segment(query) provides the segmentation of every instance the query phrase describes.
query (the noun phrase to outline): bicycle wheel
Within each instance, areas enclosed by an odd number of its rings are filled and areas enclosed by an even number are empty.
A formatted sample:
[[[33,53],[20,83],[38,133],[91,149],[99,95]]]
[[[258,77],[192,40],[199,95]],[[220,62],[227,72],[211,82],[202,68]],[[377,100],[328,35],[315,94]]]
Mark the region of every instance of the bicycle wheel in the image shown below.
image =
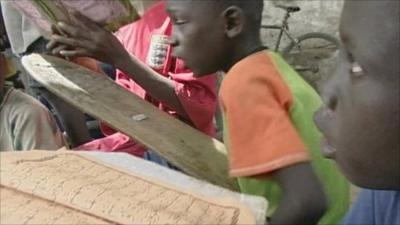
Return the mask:
[[[332,36],[327,34],[315,32],[316,33],[310,33],[300,36],[297,40],[297,42],[291,42],[282,52],[283,57],[286,59],[288,63],[294,67],[306,81],[310,83],[314,88],[317,88],[317,83],[320,79],[328,76],[330,68],[332,64],[333,58],[339,47],[339,40]]]

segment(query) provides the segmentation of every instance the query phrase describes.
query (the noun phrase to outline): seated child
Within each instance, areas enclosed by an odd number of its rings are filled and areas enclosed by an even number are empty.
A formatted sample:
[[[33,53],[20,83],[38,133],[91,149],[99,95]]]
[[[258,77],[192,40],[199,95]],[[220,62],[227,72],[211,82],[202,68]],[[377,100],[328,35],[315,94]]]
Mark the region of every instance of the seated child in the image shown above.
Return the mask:
[[[325,85],[322,93],[325,101],[324,105],[316,115],[316,121],[326,138],[323,150],[327,157],[333,158],[347,178],[356,185],[367,189],[362,190],[349,213],[343,221],[344,225],[379,224],[400,224],[400,147],[399,137],[400,111],[399,106],[400,98],[399,94],[400,74],[399,64],[400,36],[400,1],[353,1],[347,0],[343,9],[340,26],[340,35],[343,43],[336,72],[331,79]]]
[[[38,149],[45,150],[56,150],[64,146],[64,140],[62,135],[49,112],[44,106],[32,97],[22,92],[11,87],[5,87],[4,83],[5,73],[3,70],[5,68],[3,56],[0,53],[0,151],[13,151]]]
[[[34,80],[21,64],[20,59],[23,55],[34,53],[46,53],[46,46],[47,40],[41,36],[40,30],[29,20],[31,19],[15,8],[12,1],[0,1],[5,26],[13,55],[15,56],[16,68],[19,71],[18,76],[22,81],[24,88],[24,92],[36,98],[52,111],[61,130],[64,130],[70,145],[75,146],[87,141],[90,138],[89,133],[86,127],[84,114],[65,101],[53,94],[40,84]]]
[[[348,184],[331,161],[322,158],[319,147],[320,135],[313,121],[313,115],[320,105],[321,101],[319,97],[313,90],[278,54],[267,51],[262,47],[260,39],[260,29],[263,5],[263,0],[216,0],[193,1],[167,0],[167,9],[174,24],[172,42],[175,56],[184,60],[187,67],[193,70],[195,75],[200,76],[222,70],[227,73],[222,83],[220,94],[221,105],[224,116],[224,137],[229,151],[230,167],[230,174],[239,178],[240,187],[243,192],[264,196],[270,201],[271,224],[337,224],[347,210],[349,199]]]
[[[165,60],[164,66],[157,68],[149,66],[148,57],[152,54],[150,50],[153,37],[161,35],[170,36],[172,29],[172,24],[165,11],[165,1],[153,1],[152,5],[146,3],[148,8],[140,20],[121,28],[115,37],[109,32],[105,31],[81,16],[76,15],[83,25],[73,26],[69,24],[61,24],[60,29],[69,34],[68,38],[53,34],[53,43],[49,45],[57,51],[52,44],[56,42],[69,45],[75,43],[79,46],[73,50],[63,50],[55,53],[65,56],[89,56],[109,64],[118,69],[116,76],[116,82],[123,87],[151,103],[159,109],[192,125],[199,130],[211,136],[215,136],[215,128],[213,124],[213,118],[216,108],[215,76],[209,76],[198,78],[193,77],[192,72],[186,69],[181,61],[171,56],[170,52],[160,51],[160,60]],[[145,156],[151,159],[155,154],[149,154],[145,147],[123,134],[103,126],[106,137],[89,142],[79,147],[79,149],[107,151],[118,151],[127,152],[140,157]]]

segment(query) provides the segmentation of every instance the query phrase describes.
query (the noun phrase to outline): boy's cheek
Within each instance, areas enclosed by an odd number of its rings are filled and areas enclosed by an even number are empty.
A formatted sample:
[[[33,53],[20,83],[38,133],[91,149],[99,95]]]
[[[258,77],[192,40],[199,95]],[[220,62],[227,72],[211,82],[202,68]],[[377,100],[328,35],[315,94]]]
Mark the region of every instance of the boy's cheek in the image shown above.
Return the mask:
[[[324,105],[315,113],[314,118],[314,120],[315,124],[320,131],[329,142],[332,142],[334,138],[334,131],[338,129],[337,124],[338,126],[338,121],[334,121],[337,120],[337,112],[331,110],[326,107],[326,105]]]
[[[338,166],[338,167],[340,170],[352,183],[357,182],[359,176],[359,172],[356,171],[358,170],[354,168],[354,163],[351,159],[350,161],[345,151],[339,151],[336,156],[335,161]]]
[[[172,52],[172,56],[181,60],[186,64],[185,55],[181,46],[178,47],[178,46],[174,47],[173,46]]]
[[[314,115],[314,122],[320,132],[325,135],[324,129],[325,125],[323,117],[324,109],[324,108],[322,105]]]

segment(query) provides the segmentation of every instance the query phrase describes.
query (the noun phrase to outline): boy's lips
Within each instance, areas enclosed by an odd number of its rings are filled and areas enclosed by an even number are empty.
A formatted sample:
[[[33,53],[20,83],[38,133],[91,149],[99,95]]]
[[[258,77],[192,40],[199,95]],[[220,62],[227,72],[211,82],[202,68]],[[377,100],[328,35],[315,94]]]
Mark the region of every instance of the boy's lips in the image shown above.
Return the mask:
[[[185,68],[191,70],[196,69],[194,68],[189,64],[191,63],[188,63],[188,61],[184,59],[181,60],[185,63],[183,63],[184,67]]]
[[[189,65],[188,67],[187,59],[179,55],[173,54],[173,58],[174,57],[182,61],[183,62],[183,66],[186,68],[190,69]]]
[[[323,138],[321,141],[321,150],[323,155],[327,158],[334,158],[335,152],[336,152],[336,148],[331,145],[326,138]]]

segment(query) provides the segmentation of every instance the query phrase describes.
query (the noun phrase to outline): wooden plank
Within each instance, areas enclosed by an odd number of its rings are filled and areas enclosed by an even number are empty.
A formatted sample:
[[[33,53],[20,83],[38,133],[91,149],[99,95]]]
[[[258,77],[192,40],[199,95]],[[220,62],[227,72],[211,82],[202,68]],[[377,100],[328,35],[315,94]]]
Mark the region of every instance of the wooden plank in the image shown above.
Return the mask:
[[[0,152],[0,203],[0,224],[127,224],[146,224],[150,225],[173,224],[193,224],[236,225],[243,224],[254,225],[256,221],[254,215],[246,205],[234,198],[200,196],[197,191],[190,191],[147,176],[105,163],[87,155],[70,151],[25,151],[23,152]]]
[[[100,76],[92,71],[80,66],[56,57],[36,54],[23,57],[22,63],[26,70],[39,82],[55,94],[91,115],[109,124],[116,129],[128,135],[161,155],[188,174],[197,178],[234,190],[239,190],[236,181],[228,176],[228,162],[224,144],[204,134],[161,111],[152,105],[126,90],[104,76]]]

